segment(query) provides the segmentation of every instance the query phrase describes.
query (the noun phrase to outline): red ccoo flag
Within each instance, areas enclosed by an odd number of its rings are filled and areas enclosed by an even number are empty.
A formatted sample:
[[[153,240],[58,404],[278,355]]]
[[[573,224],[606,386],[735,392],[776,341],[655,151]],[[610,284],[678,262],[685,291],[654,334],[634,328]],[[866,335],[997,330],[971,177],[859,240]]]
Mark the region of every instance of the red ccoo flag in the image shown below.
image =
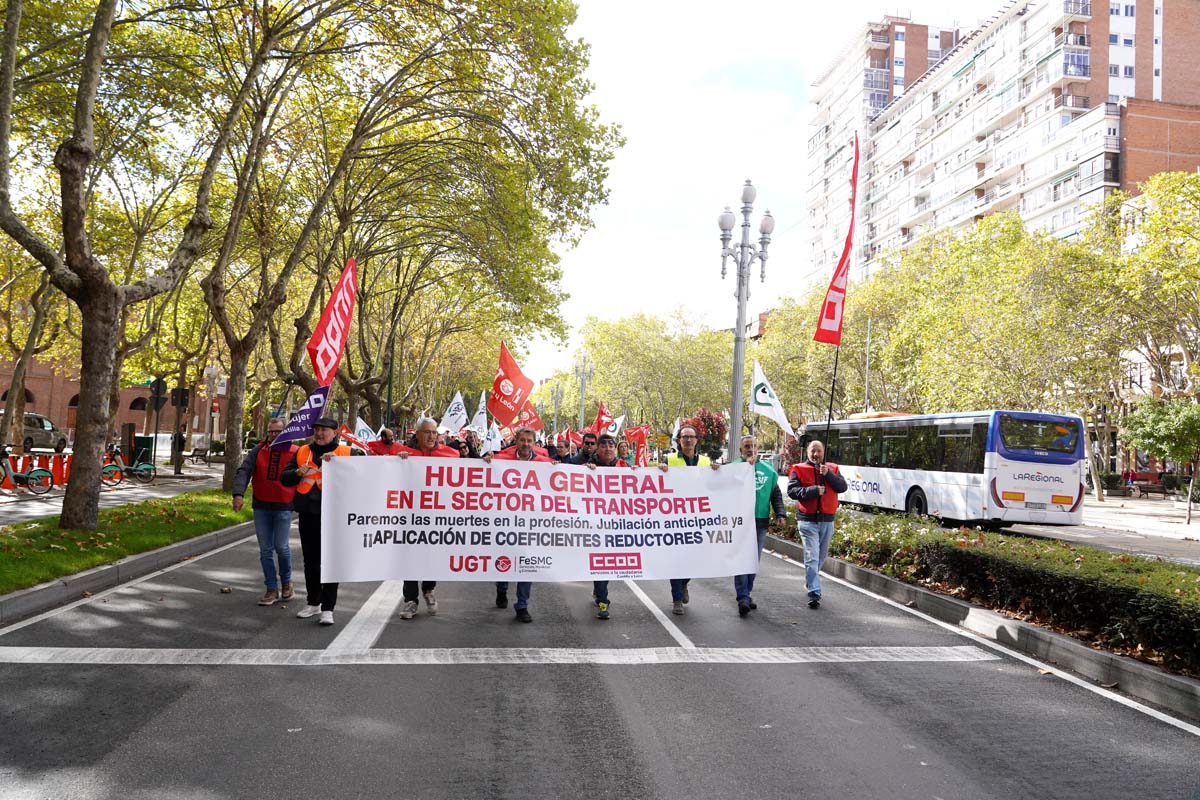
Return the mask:
[[[817,329],[814,336],[815,341],[840,346],[843,323],[843,315],[854,230],[857,182],[859,169],[859,145],[857,133],[854,142],[854,157],[851,180],[850,203],[850,220],[843,250],[824,299]]]
[[[601,433],[605,432],[614,419],[608,411],[604,402],[600,400],[597,415],[593,423],[585,428],[584,431],[592,433],[598,436]]]
[[[327,386],[331,384],[341,359],[350,330],[357,292],[356,263],[354,258],[349,258],[336,286],[308,343],[307,348],[319,386]]]
[[[519,417],[519,413],[527,401],[534,382],[525,376],[507,349],[506,345],[502,341],[498,367],[491,393],[487,401],[487,409],[500,425],[509,426]]]
[[[635,445],[635,457],[633,466],[643,467],[648,465],[647,439],[650,429],[648,424],[625,428],[625,435],[627,440]]]

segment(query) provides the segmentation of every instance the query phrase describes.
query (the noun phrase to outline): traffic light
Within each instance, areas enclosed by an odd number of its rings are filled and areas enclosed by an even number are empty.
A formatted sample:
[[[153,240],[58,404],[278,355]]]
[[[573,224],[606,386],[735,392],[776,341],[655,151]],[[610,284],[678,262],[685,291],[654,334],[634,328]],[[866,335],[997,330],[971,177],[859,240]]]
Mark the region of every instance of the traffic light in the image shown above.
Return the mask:
[[[170,402],[172,407],[180,407],[184,408],[188,407],[190,400],[190,390],[186,387],[178,387],[170,390]]]

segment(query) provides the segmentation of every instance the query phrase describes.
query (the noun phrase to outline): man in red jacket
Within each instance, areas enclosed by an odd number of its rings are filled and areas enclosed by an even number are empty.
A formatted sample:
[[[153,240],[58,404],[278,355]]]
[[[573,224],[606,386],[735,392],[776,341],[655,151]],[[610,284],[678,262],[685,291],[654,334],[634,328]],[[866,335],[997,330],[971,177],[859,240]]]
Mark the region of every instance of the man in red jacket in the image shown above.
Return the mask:
[[[824,444],[814,440],[808,444],[806,461],[793,465],[789,473],[788,496],[798,501],[798,525],[804,543],[806,578],[810,608],[817,609],[821,601],[820,569],[827,556],[833,532],[833,522],[839,503],[837,495],[847,490],[846,480],[839,473],[837,465],[824,462]]]
[[[380,432],[380,438],[367,443],[368,450],[371,455],[398,455],[405,446],[400,443],[395,441],[393,431],[389,428],[383,428]]]
[[[535,446],[535,434],[531,427],[521,426],[515,431],[515,446],[501,451],[494,455],[495,460],[512,460],[545,463],[553,462],[548,456],[541,454]],[[517,620],[524,623],[532,623],[532,617],[527,609],[531,593],[532,582],[518,581],[516,588],[516,600],[513,606]],[[496,586],[496,605],[500,608],[507,607],[508,581],[497,581]],[[483,458],[489,463],[493,460],[493,456],[489,454]]]
[[[414,435],[416,447],[401,446],[397,455],[403,459],[411,455],[415,456],[457,458],[461,457],[457,449],[438,443],[438,421],[428,417],[422,417],[417,423]],[[428,614],[433,615],[437,614],[438,606],[434,591],[436,587],[436,581],[422,581],[411,580],[403,582],[403,591],[404,605],[399,615],[400,619],[412,619],[419,609],[418,594],[418,586],[425,600]]]
[[[266,591],[258,601],[258,605],[269,606],[280,600],[287,601],[293,598],[292,565],[289,540],[295,488],[283,486],[280,480],[284,468],[298,448],[295,444],[287,449],[271,450],[270,445],[284,428],[284,421],[280,418],[274,418],[269,421],[265,439],[251,449],[236,473],[232,491],[232,507],[236,512],[242,509],[246,490],[252,485],[252,506]]]

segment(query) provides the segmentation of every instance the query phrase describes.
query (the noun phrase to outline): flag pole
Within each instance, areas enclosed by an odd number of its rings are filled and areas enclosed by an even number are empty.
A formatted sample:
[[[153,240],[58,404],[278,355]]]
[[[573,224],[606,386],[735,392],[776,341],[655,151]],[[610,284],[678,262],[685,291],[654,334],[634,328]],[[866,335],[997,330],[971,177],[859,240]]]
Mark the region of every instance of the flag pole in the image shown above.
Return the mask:
[[[839,363],[840,345],[835,348],[835,360],[833,370],[830,392],[830,396],[827,415],[827,420],[825,432],[825,442],[822,444],[828,445],[828,436],[830,431],[832,418],[832,411],[836,386],[836,379]]]

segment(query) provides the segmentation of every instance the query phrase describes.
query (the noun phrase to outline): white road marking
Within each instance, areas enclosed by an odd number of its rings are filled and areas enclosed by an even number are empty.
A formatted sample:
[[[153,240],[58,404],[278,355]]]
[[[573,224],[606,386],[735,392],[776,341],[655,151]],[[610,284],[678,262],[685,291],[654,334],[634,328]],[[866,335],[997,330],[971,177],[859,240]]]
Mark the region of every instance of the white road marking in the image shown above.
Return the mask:
[[[1195,736],[1200,736],[1200,728],[1170,716],[1130,699],[1095,685],[1088,681],[979,635],[938,619],[826,573],[822,577],[898,609],[1031,666],[1044,671],[1110,700],[1126,706]],[[803,568],[803,564],[781,554],[771,552],[772,557]]]
[[[623,581],[649,610],[677,643],[682,647],[688,649],[696,649],[696,645],[685,635],[645,593],[632,579]]]
[[[403,599],[403,581],[384,581],[375,591],[326,649],[327,652],[362,651],[371,648],[380,636],[395,610]]]
[[[855,663],[878,662],[971,662],[998,661],[999,657],[972,646],[934,647],[792,647],[770,648],[626,648],[604,649],[563,648],[463,648],[330,650],[300,649],[205,649],[0,647],[0,663],[32,665],[259,666],[404,665],[524,665],[589,664],[623,665]]]
[[[209,551],[178,562],[169,566],[127,582],[121,583],[88,597],[82,598],[65,605],[34,616],[0,629],[0,636],[19,630],[35,623],[71,610],[81,605],[95,602],[115,593],[129,588],[210,556],[220,553],[255,539],[257,534],[252,533],[246,537]]]

